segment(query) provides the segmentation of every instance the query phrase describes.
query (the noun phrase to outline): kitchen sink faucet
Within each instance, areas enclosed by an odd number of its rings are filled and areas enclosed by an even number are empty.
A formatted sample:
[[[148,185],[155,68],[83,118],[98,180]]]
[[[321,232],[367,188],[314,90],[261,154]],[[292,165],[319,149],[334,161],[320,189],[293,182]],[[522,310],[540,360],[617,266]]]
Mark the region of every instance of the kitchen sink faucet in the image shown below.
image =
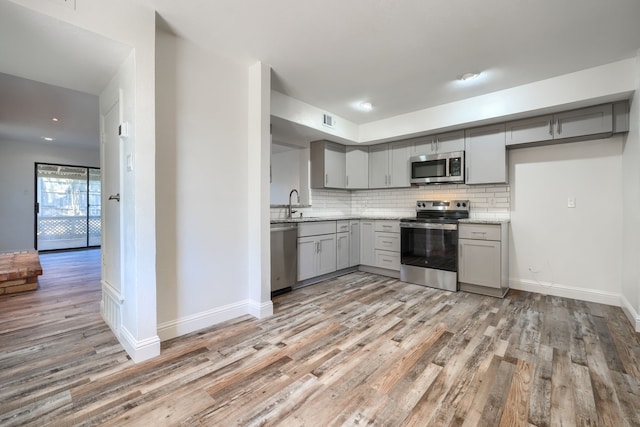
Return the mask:
[[[288,218],[292,218],[293,213],[297,212],[294,210],[292,210],[291,197],[294,192],[296,193],[297,202],[298,204],[300,203],[299,194],[297,190],[296,189],[292,189],[289,195],[288,214]]]

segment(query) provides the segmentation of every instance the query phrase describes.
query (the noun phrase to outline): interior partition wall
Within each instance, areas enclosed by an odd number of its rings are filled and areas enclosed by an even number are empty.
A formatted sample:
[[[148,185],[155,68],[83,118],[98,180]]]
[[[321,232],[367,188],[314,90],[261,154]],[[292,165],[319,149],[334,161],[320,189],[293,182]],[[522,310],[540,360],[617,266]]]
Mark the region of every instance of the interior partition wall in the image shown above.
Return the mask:
[[[100,169],[81,166],[35,163],[35,248],[40,251],[72,249],[101,246],[101,190]]]

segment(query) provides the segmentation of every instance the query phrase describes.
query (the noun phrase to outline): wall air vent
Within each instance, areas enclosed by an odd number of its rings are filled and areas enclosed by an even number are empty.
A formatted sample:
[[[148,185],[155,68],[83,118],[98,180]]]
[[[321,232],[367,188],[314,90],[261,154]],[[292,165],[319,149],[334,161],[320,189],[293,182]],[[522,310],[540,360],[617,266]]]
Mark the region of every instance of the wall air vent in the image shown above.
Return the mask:
[[[333,117],[328,114],[324,113],[323,116],[323,125],[333,128],[335,125],[335,121]]]

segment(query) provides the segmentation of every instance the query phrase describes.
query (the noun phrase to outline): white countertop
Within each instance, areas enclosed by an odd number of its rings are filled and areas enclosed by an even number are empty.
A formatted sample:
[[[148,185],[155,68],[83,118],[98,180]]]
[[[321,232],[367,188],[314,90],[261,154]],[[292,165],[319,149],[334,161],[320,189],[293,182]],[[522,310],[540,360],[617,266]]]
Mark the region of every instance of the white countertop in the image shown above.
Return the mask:
[[[329,221],[352,220],[399,220],[404,217],[374,217],[368,216],[350,215],[345,216],[310,217],[305,217],[299,218],[295,217],[290,219],[288,218],[271,219],[270,222],[271,224],[282,223],[293,223],[310,222]]]

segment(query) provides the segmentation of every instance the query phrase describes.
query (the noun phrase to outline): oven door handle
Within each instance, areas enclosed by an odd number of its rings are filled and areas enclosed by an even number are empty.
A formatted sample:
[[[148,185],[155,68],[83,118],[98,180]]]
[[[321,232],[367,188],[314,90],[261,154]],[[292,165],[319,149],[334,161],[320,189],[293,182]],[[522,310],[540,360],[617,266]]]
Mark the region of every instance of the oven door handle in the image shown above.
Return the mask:
[[[450,224],[428,223],[422,223],[418,222],[414,223],[402,222],[400,224],[400,228],[406,228],[425,229],[448,230],[457,230],[457,224]]]

